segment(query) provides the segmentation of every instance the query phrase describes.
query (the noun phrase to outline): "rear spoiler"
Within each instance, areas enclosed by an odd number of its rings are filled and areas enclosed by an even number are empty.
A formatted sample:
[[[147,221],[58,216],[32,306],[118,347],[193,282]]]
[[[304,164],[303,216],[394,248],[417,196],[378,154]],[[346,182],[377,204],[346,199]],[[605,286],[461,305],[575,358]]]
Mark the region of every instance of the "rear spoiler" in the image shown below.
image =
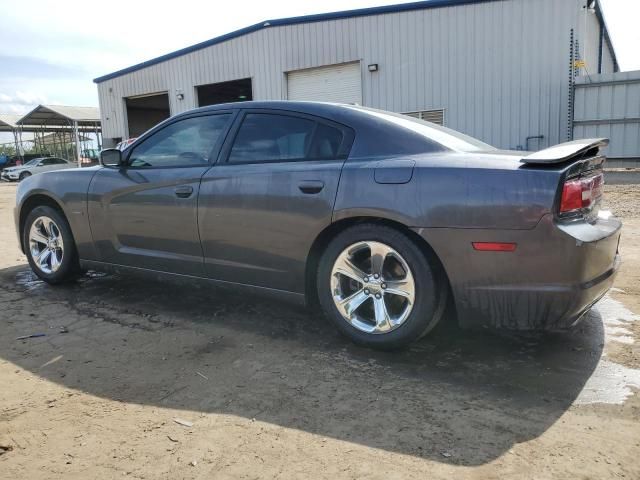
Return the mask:
[[[601,148],[609,145],[609,139],[605,138],[593,138],[591,139],[583,139],[562,143],[536,152],[522,158],[520,162],[530,164],[551,164],[562,163],[575,158],[579,157],[586,152],[595,148]]]

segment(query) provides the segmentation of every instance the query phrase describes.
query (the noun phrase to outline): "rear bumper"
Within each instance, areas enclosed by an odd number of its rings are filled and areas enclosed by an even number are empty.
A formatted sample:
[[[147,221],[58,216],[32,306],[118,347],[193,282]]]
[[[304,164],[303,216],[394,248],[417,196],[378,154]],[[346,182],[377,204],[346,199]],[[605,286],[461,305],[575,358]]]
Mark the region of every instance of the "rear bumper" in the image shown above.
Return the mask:
[[[621,256],[617,253],[614,258],[614,266],[600,276],[592,281],[581,285],[580,291],[575,292],[573,297],[575,300],[573,312],[570,312],[560,319],[557,326],[559,328],[569,328],[574,326],[578,323],[585,313],[607,293],[612,286],[619,269],[621,262]]]
[[[564,225],[556,223],[552,215],[545,215],[533,230],[428,229],[416,229],[432,246],[440,258],[449,277],[459,322],[462,326],[500,328],[519,330],[557,330],[571,327],[611,288],[621,261],[618,251],[621,224],[616,218],[600,219],[593,225],[582,222]],[[474,242],[513,242],[518,244],[515,252],[488,252],[474,251],[470,244]]]

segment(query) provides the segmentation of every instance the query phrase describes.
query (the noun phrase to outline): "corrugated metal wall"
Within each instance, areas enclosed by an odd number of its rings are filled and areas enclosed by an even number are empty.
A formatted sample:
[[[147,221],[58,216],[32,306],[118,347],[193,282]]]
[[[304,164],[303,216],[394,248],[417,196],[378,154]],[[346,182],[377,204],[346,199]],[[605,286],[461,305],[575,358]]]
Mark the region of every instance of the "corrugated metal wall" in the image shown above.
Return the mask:
[[[610,159],[624,161],[615,163],[611,161],[609,166],[640,166],[640,71],[635,71],[577,77],[575,88],[574,138],[606,137],[610,139],[610,145],[607,149],[606,153]]]
[[[104,137],[126,137],[126,121],[123,97],[168,90],[172,115],[198,106],[194,86],[248,77],[252,78],[254,100],[287,99],[286,71],[354,61],[361,61],[363,105],[400,112],[408,112],[445,108],[446,125],[503,148],[523,147],[527,136],[543,134],[544,140],[531,142],[531,148],[540,148],[566,140],[570,127],[567,121],[569,93],[569,38],[571,27],[581,37],[583,0],[503,0],[497,1],[267,28],[98,84]],[[367,64],[379,64],[379,72],[368,72]],[[184,92],[184,100],[177,100],[176,91]],[[589,48],[597,53],[597,42]],[[599,36],[593,33],[591,43]]]

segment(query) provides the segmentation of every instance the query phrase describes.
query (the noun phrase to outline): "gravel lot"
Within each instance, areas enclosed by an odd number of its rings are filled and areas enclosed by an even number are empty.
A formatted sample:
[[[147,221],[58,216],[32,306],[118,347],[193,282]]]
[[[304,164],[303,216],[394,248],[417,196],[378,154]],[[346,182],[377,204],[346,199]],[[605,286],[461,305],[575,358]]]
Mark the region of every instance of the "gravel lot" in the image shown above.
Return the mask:
[[[474,479],[509,478],[640,478],[640,350],[635,339],[640,337],[640,291],[640,185],[607,186],[607,203],[625,222],[621,250],[625,260],[615,288],[572,332],[542,335],[511,335],[461,331],[448,325],[403,353],[385,354],[357,348],[340,337],[322,318],[291,306],[187,285],[176,286],[108,275],[89,274],[75,284],[53,289],[32,277],[17,244],[12,218],[15,185],[0,185],[0,479],[91,478],[397,478]],[[16,337],[43,332],[45,337],[20,340]]]

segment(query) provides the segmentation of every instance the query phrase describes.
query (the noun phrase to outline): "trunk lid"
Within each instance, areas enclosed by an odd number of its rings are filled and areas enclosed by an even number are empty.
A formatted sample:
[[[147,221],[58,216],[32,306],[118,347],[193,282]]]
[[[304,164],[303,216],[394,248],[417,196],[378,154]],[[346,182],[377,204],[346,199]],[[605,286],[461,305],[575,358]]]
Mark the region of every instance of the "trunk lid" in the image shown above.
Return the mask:
[[[556,204],[556,213],[559,219],[570,221],[582,219],[593,222],[597,219],[603,195],[604,181],[603,167],[607,158],[601,154],[600,149],[608,145],[609,140],[605,138],[594,138],[592,139],[582,139],[564,143],[528,155],[519,160],[523,163],[541,168],[561,168],[563,172],[559,182]]]
[[[557,164],[592,157],[598,155],[600,149],[609,144],[609,140],[605,138],[593,138],[591,139],[581,139],[563,143],[535,152],[526,156],[521,159],[521,163],[532,164]]]

